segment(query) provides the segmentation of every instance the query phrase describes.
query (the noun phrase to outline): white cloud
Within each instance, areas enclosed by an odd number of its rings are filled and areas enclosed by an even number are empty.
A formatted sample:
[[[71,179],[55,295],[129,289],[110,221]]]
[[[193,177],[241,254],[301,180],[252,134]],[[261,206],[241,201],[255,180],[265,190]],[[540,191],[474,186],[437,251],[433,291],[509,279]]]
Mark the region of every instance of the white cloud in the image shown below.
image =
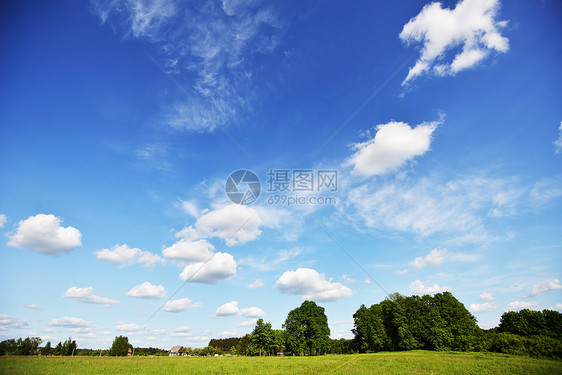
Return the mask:
[[[506,52],[509,48],[509,40],[500,34],[500,29],[505,26],[508,22],[495,20],[499,6],[499,0],[461,0],[454,9],[443,9],[441,4],[437,2],[426,5],[417,16],[411,19],[404,27],[399,37],[408,44],[415,42],[422,43],[421,55],[414,66],[410,68],[409,72],[402,84],[405,85],[410,81],[423,74],[432,72],[438,75],[453,75],[462,70],[474,67],[494,50],[498,52]],[[446,56],[450,51],[454,51],[454,59],[447,63]]]
[[[137,324],[131,323],[126,323],[118,322],[115,328],[120,331],[127,332],[133,332],[138,335],[154,335],[159,336],[163,335],[167,333],[167,329],[154,329],[150,328],[146,325],[141,326]]]
[[[554,279],[552,280],[547,280],[533,285],[533,288],[531,292],[523,298],[533,297],[538,296],[546,292],[562,289],[562,286],[559,279]]]
[[[72,251],[75,248],[82,245],[81,240],[81,234],[79,230],[73,227],[63,227],[60,225],[63,220],[51,214],[39,214],[18,222],[18,227],[15,234],[9,236],[10,240],[6,245],[18,248],[24,247],[36,252],[51,254],[58,254]]]
[[[24,320],[19,320],[15,318],[9,316],[5,314],[0,314],[0,331],[4,331],[10,328],[27,328],[29,327],[26,321]]]
[[[239,323],[239,326],[244,327],[251,327],[255,326],[258,320],[258,318],[255,318],[248,321],[246,321]]]
[[[378,230],[387,229],[411,232],[425,236],[438,232],[455,232],[463,235],[466,241],[486,241],[489,237],[483,226],[483,220],[491,210],[508,206],[513,213],[517,201],[509,202],[494,200],[499,192],[513,189],[515,181],[509,178],[491,178],[481,174],[474,174],[443,182],[435,177],[418,179],[405,177],[392,179],[383,183],[371,181],[350,190],[347,197],[347,203],[357,210],[347,215],[350,220],[362,219],[365,226]]]
[[[518,311],[524,309],[529,309],[536,308],[539,304],[536,302],[515,301],[510,303],[506,306],[504,310],[505,312],[512,311]]]
[[[23,307],[36,310],[40,310],[42,309],[38,306],[34,304],[27,304]]]
[[[240,311],[239,315],[243,316],[244,317],[261,317],[265,316],[265,312],[261,309],[257,307],[251,307],[247,308],[244,308],[240,309]]]
[[[192,327],[188,326],[180,326],[176,328],[175,327],[174,332],[190,332],[192,329]]]
[[[200,212],[198,208],[196,203],[192,201],[188,201],[180,200],[182,209],[187,213],[193,217],[196,218],[199,216]]]
[[[180,276],[182,280],[186,281],[210,284],[214,284],[220,281],[226,280],[234,276],[236,273],[237,264],[231,254],[219,252],[216,252],[214,256],[205,262],[199,262],[191,264],[185,267]]]
[[[420,280],[416,280],[409,285],[409,287],[413,292],[413,293],[418,295],[433,294],[440,293],[451,290],[451,288],[447,286],[442,287],[436,284],[432,286],[425,286]]]
[[[120,324],[116,325],[116,329],[120,331],[129,332],[137,332],[145,328],[145,326],[141,326],[137,324],[129,323],[122,323],[124,324]]]
[[[163,307],[165,311],[170,312],[178,312],[185,311],[191,308],[195,308],[202,307],[202,302],[192,303],[190,299],[186,297],[186,298],[174,300],[165,303],[164,307]]]
[[[367,177],[375,175],[381,175],[398,169],[404,165],[407,161],[425,153],[430,149],[431,137],[437,126],[441,124],[443,120],[435,122],[418,124],[414,129],[404,122],[390,122],[385,124],[381,124],[376,126],[377,131],[375,137],[365,142],[354,144],[353,147],[356,151],[343,165],[353,167],[351,174],[363,177]]]
[[[371,284],[371,280],[367,279],[366,278],[364,282],[366,283],[364,284],[370,285]]]
[[[85,320],[81,318],[69,317],[63,317],[61,318],[52,319],[49,325],[52,326],[70,328],[88,329],[92,327],[93,323]]]
[[[535,203],[544,204],[552,200],[557,198],[562,197],[562,178],[558,177],[556,178],[545,178],[540,180],[536,182],[531,190],[530,194],[531,200]]]
[[[169,247],[164,249],[162,253],[165,258],[181,260],[189,262],[207,261],[213,254],[214,246],[206,240],[189,241],[184,239],[181,239]]]
[[[483,292],[485,293],[480,294],[478,298],[481,301],[492,301],[496,299],[496,296],[491,293],[487,292]]]
[[[495,303],[485,302],[487,303],[477,304],[471,304],[469,308],[469,311],[473,313],[477,313],[488,312],[495,310],[498,306],[498,305],[499,304]]]
[[[265,316],[265,312],[261,309],[257,307],[241,308],[238,307],[238,301],[232,301],[222,305],[218,307],[215,313],[215,316],[220,317],[237,315],[245,317],[256,318]]]
[[[141,284],[137,285],[131,289],[127,292],[127,296],[138,298],[145,298],[160,299],[166,297],[166,291],[162,285],[153,285],[149,282],[144,282]]]
[[[478,258],[475,255],[471,255],[462,253],[449,253],[447,249],[434,249],[424,257],[416,257],[415,260],[410,263],[413,267],[419,270],[427,266],[437,266],[442,264],[446,261],[454,261],[469,262],[474,261]]]
[[[555,153],[557,154],[562,153],[562,121],[559,128],[559,135],[557,140],[555,142],[554,140],[555,149]]]
[[[305,299],[319,301],[331,301],[352,296],[353,292],[347,287],[340,283],[334,283],[326,280],[324,274],[319,274],[316,270],[308,268],[300,268],[295,271],[288,271],[282,274],[278,280],[275,287],[282,293],[286,294],[301,295]]]
[[[265,284],[260,279],[257,279],[252,283],[247,286],[251,289],[254,289],[263,287]]]
[[[433,249],[429,254],[424,257],[416,257],[414,261],[409,263],[417,269],[423,268],[429,265],[435,266],[440,265],[444,262],[447,255],[447,249]]]
[[[121,302],[109,298],[98,296],[93,293],[93,287],[80,288],[72,286],[61,297],[67,298],[74,299],[82,302],[94,304],[99,304],[107,306],[117,305]]]
[[[7,218],[6,215],[2,214],[0,214],[0,228],[3,228],[6,222],[7,222]]]
[[[241,311],[238,307],[238,301],[233,301],[226,303],[218,307],[215,314],[217,316],[226,316],[237,315]]]
[[[162,264],[163,260],[159,255],[146,251],[144,251],[138,248],[129,248],[127,244],[119,245],[116,244],[109,249],[103,249],[96,252],[97,259],[104,260],[113,263],[122,263],[121,267],[138,263],[142,264],[146,267],[151,267],[157,264]]]
[[[92,0],[93,11],[104,23],[109,22],[113,28],[122,29],[127,36],[148,39],[159,47],[163,67],[167,72],[189,78],[186,87],[193,87],[191,95],[201,104],[186,100],[174,102],[165,116],[166,124],[176,129],[185,129],[191,131],[213,131],[217,125],[224,125],[239,112],[247,110],[255,95],[253,91],[253,63],[256,55],[270,54],[279,43],[279,24],[269,4],[262,5],[258,2],[222,2],[207,2],[198,6],[171,0]]]
[[[560,303],[556,304],[553,308],[552,306],[550,309],[551,310],[562,312],[562,303]]]
[[[203,238],[217,237],[226,241],[227,246],[233,246],[237,244],[242,244],[257,239],[261,233],[260,227],[264,224],[256,210],[245,205],[231,204],[220,209],[208,212],[198,218],[194,226],[186,227],[182,231],[178,232],[177,237],[182,237],[187,240],[192,241]]]

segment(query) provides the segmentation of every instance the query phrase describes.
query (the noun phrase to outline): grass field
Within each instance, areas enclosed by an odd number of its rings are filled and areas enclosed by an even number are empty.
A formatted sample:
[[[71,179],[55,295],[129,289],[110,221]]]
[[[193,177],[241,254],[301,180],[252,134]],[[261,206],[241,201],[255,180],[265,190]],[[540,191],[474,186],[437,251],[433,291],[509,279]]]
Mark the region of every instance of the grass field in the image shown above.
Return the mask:
[[[562,374],[562,362],[488,353],[463,353],[414,351],[351,355],[333,355],[314,357],[223,357],[197,358],[143,357],[121,358],[91,357],[0,357],[0,374],[164,374],[168,375],[179,374],[348,374],[506,374]]]

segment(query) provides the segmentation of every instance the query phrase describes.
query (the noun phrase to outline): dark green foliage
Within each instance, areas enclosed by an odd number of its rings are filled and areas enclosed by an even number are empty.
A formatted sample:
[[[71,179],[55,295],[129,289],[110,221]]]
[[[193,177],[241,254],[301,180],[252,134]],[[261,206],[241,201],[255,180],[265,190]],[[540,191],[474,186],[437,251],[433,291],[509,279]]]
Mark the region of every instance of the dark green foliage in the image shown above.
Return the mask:
[[[261,356],[262,354],[271,355],[275,355],[277,349],[279,345],[277,343],[275,331],[274,332],[270,323],[264,323],[263,319],[259,319],[256,324],[255,328],[250,336],[250,348],[252,352],[257,352]]]
[[[363,305],[354,313],[354,346],[360,352],[387,350],[412,350],[416,349],[437,350],[459,350],[464,351],[471,350],[473,346],[475,333],[479,330],[475,319],[465,307],[450,292],[445,292],[433,296],[426,295],[421,297],[417,296],[406,297],[395,293],[385,300],[368,308]]]
[[[109,355],[112,356],[126,356],[128,352],[129,349],[133,347],[128,343],[128,337],[123,336],[119,336],[115,338],[109,351]]]
[[[46,356],[51,355],[52,353],[51,343],[49,340],[43,348],[41,348],[41,355]]]
[[[232,346],[236,347],[239,345],[241,338],[239,337],[233,337],[231,338],[215,339],[211,339],[209,342],[208,346],[214,347],[215,348],[223,352],[230,352],[230,350]]]
[[[0,355],[22,355],[26,356],[31,355],[39,355],[42,351],[38,348],[42,341],[42,339],[38,337],[28,337],[24,339],[20,338],[16,339],[18,340],[13,339],[5,340],[0,343]]]
[[[241,338],[236,348],[238,356],[239,355],[249,355],[248,351],[250,344],[250,335],[248,334]]]
[[[283,326],[286,331],[285,344],[286,351],[295,354],[307,353],[310,355],[327,353],[330,349],[330,331],[327,318],[324,308],[317,305],[312,301],[304,301],[301,306],[289,312],[288,316]]]
[[[330,353],[333,354],[350,354],[355,353],[354,347],[355,347],[354,341],[343,338],[342,338],[338,340],[332,339],[331,342]]]
[[[483,331],[478,337],[477,350],[517,355],[526,355],[538,358],[555,359],[562,360],[562,341],[546,336],[523,336],[515,334],[489,331]]]
[[[502,315],[498,330],[499,332],[516,334],[524,336],[533,335],[544,335],[553,338],[562,339],[562,313],[551,310],[535,311],[524,309],[518,312],[507,312]]]

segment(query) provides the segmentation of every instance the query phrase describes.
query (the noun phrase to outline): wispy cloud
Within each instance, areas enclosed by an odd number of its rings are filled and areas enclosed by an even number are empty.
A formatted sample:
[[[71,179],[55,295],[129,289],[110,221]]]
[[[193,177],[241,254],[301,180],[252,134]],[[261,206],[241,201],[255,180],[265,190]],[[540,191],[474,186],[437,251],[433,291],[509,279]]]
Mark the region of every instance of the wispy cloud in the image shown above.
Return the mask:
[[[171,0],[92,0],[93,13],[104,23],[111,23],[127,36],[146,40],[159,46],[162,65],[169,73],[174,74],[197,99],[198,104],[179,96],[167,109],[162,121],[174,129],[194,131],[213,131],[217,125],[224,125],[235,117],[239,111],[246,111],[255,96],[253,89],[253,79],[254,61],[258,56],[270,54],[279,45],[281,24],[271,5],[256,1],[198,1],[187,3]]]
[[[562,153],[562,121],[559,128],[559,133],[558,138],[555,142],[554,140],[555,152],[557,154]]]

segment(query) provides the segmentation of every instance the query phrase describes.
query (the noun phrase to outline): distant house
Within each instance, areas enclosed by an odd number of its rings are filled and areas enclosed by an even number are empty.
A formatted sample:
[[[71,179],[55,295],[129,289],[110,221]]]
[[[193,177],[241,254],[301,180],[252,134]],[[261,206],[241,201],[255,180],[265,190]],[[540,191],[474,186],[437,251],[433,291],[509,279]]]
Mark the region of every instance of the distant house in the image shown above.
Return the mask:
[[[183,350],[183,346],[173,346],[170,351],[169,354],[170,357],[176,356],[180,356],[182,355],[181,352]]]
[[[131,348],[129,348],[127,353],[126,356],[128,357],[132,355],[132,351]]]
[[[284,352],[282,346],[277,352],[277,356],[279,357],[284,356]]]

